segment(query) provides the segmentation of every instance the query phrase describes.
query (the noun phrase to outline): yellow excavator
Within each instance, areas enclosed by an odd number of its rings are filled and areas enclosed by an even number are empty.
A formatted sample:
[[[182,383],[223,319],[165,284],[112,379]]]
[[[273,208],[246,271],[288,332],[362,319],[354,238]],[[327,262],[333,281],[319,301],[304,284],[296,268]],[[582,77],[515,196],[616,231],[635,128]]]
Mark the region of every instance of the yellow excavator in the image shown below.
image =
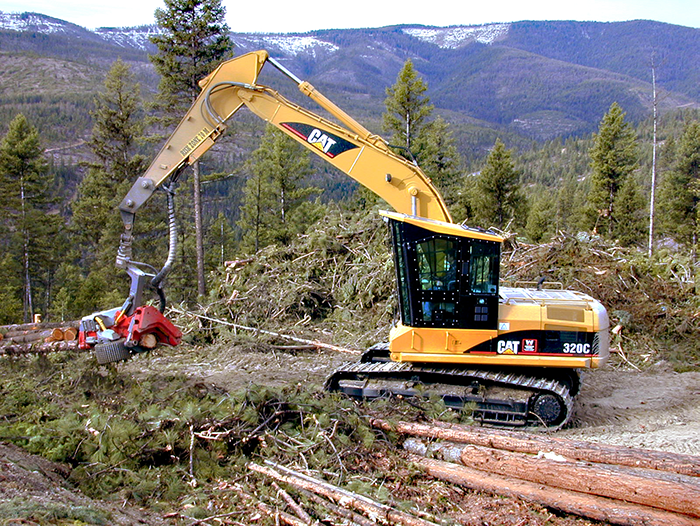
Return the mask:
[[[94,349],[99,363],[118,361],[160,344],[178,345],[182,334],[163,314],[166,300],[160,285],[174,262],[176,231],[170,186],[182,172],[210,149],[223,134],[228,120],[244,106],[376,194],[395,210],[382,212],[392,236],[398,290],[400,321],[390,331],[389,342],[372,346],[359,361],[345,364],[328,377],[325,388],[357,397],[370,398],[388,395],[415,396],[438,395],[450,406],[473,404],[475,417],[484,423],[508,426],[562,427],[571,419],[573,400],[580,387],[578,370],[596,368],[605,363],[609,352],[609,320],[605,309],[597,300],[577,291],[506,287],[499,284],[500,249],[504,238],[494,233],[454,223],[441,195],[419,167],[394,153],[384,139],[367,130],[308,83],[297,78],[265,51],[256,51],[225,62],[199,83],[203,90],[143,176],[138,179],[119,206],[125,228],[118,251],[117,264],[131,276],[131,292],[121,307],[88,315],[81,321],[80,346]],[[132,259],[132,236],[135,214],[159,187],[167,191],[170,214],[170,253],[161,271]],[[256,83],[264,64],[271,64],[298,85],[298,89],[331,115],[336,123],[293,103],[269,87]],[[144,292],[152,287],[160,298],[160,309],[144,304]]]

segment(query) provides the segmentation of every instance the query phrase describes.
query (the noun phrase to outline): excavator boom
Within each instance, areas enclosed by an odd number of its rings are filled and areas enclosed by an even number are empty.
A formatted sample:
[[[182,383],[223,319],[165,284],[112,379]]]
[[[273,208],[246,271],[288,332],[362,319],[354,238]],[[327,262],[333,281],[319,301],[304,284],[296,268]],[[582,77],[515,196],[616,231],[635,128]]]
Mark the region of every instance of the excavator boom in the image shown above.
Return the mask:
[[[183,119],[142,177],[138,179],[119,206],[127,221],[166,179],[197,160],[216,143],[226,129],[226,122],[244,105],[261,118],[274,125],[295,140],[378,195],[398,212],[449,222],[453,221],[441,195],[418,166],[393,153],[383,139],[367,130],[309,84],[296,78],[263,51],[257,51],[225,62],[201,82],[202,91]],[[342,123],[337,124],[291,102],[269,87],[257,85],[258,76],[265,63],[271,63],[296,82],[300,91],[311,98]]]

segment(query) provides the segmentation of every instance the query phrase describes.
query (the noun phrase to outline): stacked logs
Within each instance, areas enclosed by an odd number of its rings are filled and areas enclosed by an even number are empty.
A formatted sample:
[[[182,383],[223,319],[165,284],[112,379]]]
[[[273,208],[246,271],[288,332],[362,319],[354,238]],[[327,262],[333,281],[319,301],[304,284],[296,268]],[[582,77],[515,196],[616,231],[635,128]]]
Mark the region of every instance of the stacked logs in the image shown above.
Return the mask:
[[[404,449],[409,452],[409,459],[433,477],[465,486],[473,490],[520,498],[556,510],[614,524],[629,526],[700,526],[700,457],[570,440],[519,432],[461,426],[435,422],[431,425],[403,422],[391,423],[376,418],[371,424],[377,428],[412,436],[404,441]]]
[[[28,354],[43,354],[58,351],[78,348],[78,332],[79,322],[75,321],[56,323],[35,323],[0,326],[0,356],[4,356]]]

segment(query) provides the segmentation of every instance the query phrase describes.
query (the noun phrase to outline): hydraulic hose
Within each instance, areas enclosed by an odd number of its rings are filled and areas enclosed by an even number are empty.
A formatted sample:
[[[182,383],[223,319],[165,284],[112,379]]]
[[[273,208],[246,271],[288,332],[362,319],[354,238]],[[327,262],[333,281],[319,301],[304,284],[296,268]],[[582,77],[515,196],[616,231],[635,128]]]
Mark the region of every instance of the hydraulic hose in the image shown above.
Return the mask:
[[[175,211],[174,196],[174,192],[168,187],[163,187],[167,194],[169,233],[169,250],[167,259],[163,266],[156,276],[151,281],[151,285],[155,288],[160,300],[160,311],[164,312],[166,305],[166,300],[165,295],[161,286],[162,282],[169,273],[176,258],[177,248],[177,227]]]

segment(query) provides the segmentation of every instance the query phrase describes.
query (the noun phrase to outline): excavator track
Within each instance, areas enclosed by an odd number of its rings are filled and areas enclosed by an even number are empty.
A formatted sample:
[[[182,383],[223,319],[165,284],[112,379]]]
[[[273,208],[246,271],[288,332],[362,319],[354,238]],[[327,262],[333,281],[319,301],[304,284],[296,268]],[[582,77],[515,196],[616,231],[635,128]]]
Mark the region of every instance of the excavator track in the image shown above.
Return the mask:
[[[500,370],[434,366],[426,364],[387,361],[382,359],[377,361],[351,362],[341,365],[326,381],[325,388],[330,391],[340,392],[355,398],[371,399],[389,396],[418,397],[440,396],[447,406],[457,409],[470,405],[474,407],[473,418],[485,425],[511,427],[546,427],[552,429],[559,429],[568,423],[572,415],[573,397],[578,389],[578,375],[557,378],[549,371],[540,376]]]

